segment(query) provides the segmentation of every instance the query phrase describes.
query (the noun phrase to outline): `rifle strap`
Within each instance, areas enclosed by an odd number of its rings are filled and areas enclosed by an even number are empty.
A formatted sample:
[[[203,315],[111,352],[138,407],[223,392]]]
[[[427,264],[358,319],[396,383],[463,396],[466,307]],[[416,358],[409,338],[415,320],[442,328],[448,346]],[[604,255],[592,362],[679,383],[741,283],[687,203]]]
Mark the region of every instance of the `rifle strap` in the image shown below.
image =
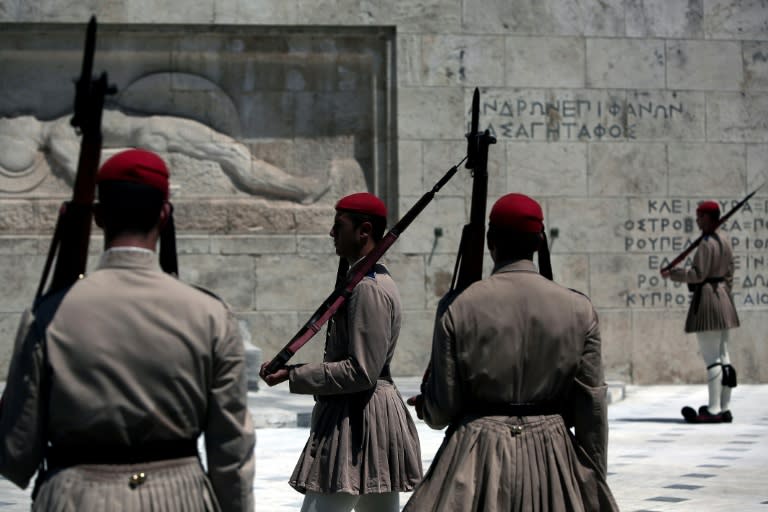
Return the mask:
[[[546,232],[542,231],[542,242],[538,252],[538,265],[540,274],[550,280],[553,280],[553,275],[547,237]]]
[[[178,277],[178,265],[175,229],[172,206],[167,221],[160,234],[159,261],[161,267],[165,272]]]

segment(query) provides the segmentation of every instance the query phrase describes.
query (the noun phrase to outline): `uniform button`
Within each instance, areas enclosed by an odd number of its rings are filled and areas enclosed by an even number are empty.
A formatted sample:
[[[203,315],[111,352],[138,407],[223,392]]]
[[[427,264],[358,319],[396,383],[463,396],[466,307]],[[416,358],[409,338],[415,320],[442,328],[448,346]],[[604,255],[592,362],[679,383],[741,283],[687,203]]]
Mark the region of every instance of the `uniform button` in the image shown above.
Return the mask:
[[[143,484],[146,480],[146,475],[144,472],[140,472],[132,475],[129,480],[129,483],[132,488],[134,488]]]

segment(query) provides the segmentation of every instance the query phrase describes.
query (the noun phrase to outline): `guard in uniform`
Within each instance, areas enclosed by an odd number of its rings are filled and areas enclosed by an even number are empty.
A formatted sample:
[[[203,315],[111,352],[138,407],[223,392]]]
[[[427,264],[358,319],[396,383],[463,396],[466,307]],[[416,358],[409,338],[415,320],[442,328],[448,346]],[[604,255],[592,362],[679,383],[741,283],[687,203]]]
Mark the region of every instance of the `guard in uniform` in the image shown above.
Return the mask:
[[[395,350],[401,323],[401,303],[397,288],[385,265],[377,264],[371,273],[358,283],[349,299],[335,314],[328,326],[324,361],[285,368],[264,377],[270,386],[289,379],[291,393],[316,395],[316,403],[312,416],[310,436],[289,482],[292,487],[306,495],[301,512],[399,512],[399,492],[412,490],[422,476],[420,449],[416,428],[390,375],[389,366]],[[337,254],[349,262],[351,273],[382,237],[386,224],[386,207],[380,199],[368,192],[348,195],[337,202],[334,224],[330,233],[334,240]]]
[[[696,221],[704,236],[694,255],[690,269],[674,268],[661,274],[674,281],[687,283],[693,294],[685,325],[685,333],[696,333],[701,353],[707,369],[708,389],[708,404],[700,407],[697,411],[691,407],[683,408],[682,413],[686,421],[693,423],[709,423],[732,422],[733,418],[730,408],[731,389],[737,385],[736,371],[730,363],[728,350],[729,330],[740,325],[732,298],[734,267],[733,251],[727,237],[721,235],[716,230],[720,215],[719,205],[713,201],[704,201],[697,206]]]
[[[136,511],[253,511],[254,433],[247,405],[244,347],[233,312],[219,298],[185,284],[160,269],[154,252],[160,230],[170,215],[168,169],[156,154],[137,149],[120,152],[102,165],[97,176],[99,202],[94,207],[96,223],[104,230],[105,250],[97,269],[64,291],[43,298],[34,312],[25,312],[19,329],[0,413],[0,473],[24,489],[38,470],[32,510],[83,511],[107,510]],[[197,444],[200,434],[205,436],[207,473],[198,458]]]
[[[614,511],[618,509],[606,482],[607,440],[607,389],[603,376],[600,332],[596,313],[588,297],[557,284],[539,274],[531,258],[545,240],[541,205],[523,194],[509,194],[500,198],[491,209],[487,244],[495,265],[491,277],[474,283],[457,296],[436,322],[429,375],[423,386],[423,400],[410,400],[433,429],[448,427],[445,438],[422,483],[417,487],[403,511],[414,512]],[[548,251],[540,251],[539,267],[548,266]]]

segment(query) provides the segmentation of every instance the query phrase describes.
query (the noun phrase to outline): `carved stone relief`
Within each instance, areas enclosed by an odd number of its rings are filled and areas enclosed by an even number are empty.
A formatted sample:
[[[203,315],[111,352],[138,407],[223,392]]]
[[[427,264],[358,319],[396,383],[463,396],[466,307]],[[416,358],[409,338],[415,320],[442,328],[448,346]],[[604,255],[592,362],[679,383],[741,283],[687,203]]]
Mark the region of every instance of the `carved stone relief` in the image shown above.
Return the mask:
[[[258,37],[244,27],[192,28],[182,26],[146,29],[100,25],[94,70],[105,70],[120,92],[107,100],[102,123],[104,158],[126,147],[141,147],[161,153],[172,167],[173,195],[177,198],[223,198],[231,196],[286,201],[297,206],[332,201],[341,194],[367,189],[386,197],[395,182],[394,136],[389,88],[388,41],[372,29],[372,34],[353,30],[349,34],[310,32],[305,29],[260,27]],[[79,152],[79,137],[69,123],[74,89],[67,80],[78,73],[82,34],[75,27],[34,25],[27,29],[15,28],[0,35],[0,57],[6,62],[9,79],[0,84],[0,197],[43,198],[67,196],[73,181]],[[31,60],[37,60],[38,74],[29,68]]]

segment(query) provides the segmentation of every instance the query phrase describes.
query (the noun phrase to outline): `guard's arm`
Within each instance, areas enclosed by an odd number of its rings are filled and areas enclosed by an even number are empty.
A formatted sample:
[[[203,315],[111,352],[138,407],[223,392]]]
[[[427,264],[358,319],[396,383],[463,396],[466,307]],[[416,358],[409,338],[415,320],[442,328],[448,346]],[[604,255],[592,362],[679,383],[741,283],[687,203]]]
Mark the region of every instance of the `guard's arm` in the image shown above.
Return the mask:
[[[208,473],[219,503],[223,511],[240,512],[254,510],[253,492],[255,433],[250,414],[247,407],[247,380],[245,364],[245,349],[234,314],[228,310],[225,332],[217,340],[214,348],[213,379],[209,397],[208,414],[205,433]]]
[[[45,367],[42,341],[36,328],[34,315],[28,311],[23,314],[17,335],[7,380],[0,407],[0,474],[20,487],[25,488],[39,467],[43,457],[45,423],[44,377]]]

